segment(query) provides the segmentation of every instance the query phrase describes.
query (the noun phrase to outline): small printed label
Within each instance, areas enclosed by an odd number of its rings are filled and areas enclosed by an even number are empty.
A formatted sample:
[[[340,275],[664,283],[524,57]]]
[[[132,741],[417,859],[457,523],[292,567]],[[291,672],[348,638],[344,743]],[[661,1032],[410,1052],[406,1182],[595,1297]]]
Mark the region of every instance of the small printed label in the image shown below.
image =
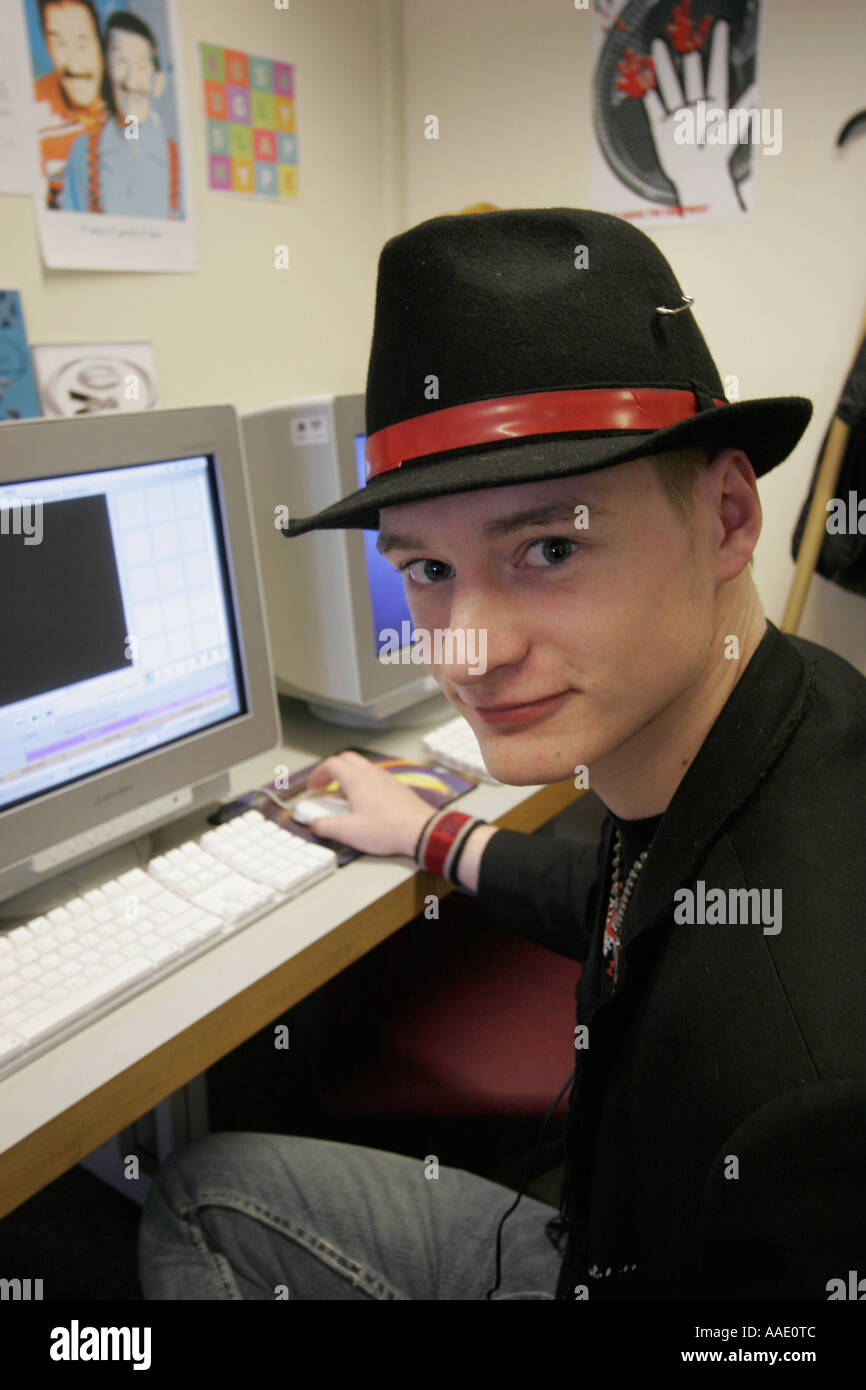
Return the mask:
[[[320,444],[329,442],[329,435],[327,417],[323,413],[314,415],[306,415],[294,418],[291,423],[291,437],[293,445]]]

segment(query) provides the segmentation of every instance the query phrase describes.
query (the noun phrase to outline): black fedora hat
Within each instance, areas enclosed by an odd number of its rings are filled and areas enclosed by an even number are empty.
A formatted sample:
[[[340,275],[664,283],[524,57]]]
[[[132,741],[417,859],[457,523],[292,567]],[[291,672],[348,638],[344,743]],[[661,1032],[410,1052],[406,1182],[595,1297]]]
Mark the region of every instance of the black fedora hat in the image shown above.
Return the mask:
[[[741,448],[760,477],[787,457],[807,427],[813,407],[805,397],[786,397],[727,403],[719,373],[675,275],[652,239],[619,217],[586,210],[550,208],[501,210],[434,217],[387,241],[380,255],[374,326],[366,390],[367,486],[311,516],[291,521],[282,529],[288,537],[325,528],[378,528],[380,508],[457,492],[574,475],[633,459],[697,446]]]

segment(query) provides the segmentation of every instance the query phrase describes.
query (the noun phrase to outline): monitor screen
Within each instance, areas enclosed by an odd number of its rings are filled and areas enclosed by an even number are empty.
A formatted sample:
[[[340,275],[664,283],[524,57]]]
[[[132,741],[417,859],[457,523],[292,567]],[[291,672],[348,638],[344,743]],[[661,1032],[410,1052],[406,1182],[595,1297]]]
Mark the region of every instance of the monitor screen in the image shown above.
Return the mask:
[[[248,711],[233,608],[213,456],[198,455],[0,485],[0,595],[0,653],[0,809],[6,809],[218,725]]]
[[[366,566],[374,630],[374,650],[377,657],[384,646],[394,646],[392,638],[390,642],[385,630],[390,629],[398,634],[402,647],[403,622],[409,623],[411,632],[411,618],[402,576],[376,548],[377,530],[365,530],[363,534]],[[366,486],[365,435],[358,433],[355,437],[356,467],[359,487]]]

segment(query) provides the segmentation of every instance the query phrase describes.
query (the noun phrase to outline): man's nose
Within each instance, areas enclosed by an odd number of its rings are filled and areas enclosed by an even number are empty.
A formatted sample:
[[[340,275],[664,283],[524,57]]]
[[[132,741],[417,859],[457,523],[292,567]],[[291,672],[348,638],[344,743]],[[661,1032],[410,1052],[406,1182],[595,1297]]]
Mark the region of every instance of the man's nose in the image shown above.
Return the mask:
[[[447,621],[453,632],[464,632],[464,643],[452,642],[453,661],[444,667],[447,677],[457,683],[464,679],[476,678],[497,666],[517,664],[524,658],[529,645],[529,634],[522,620],[513,608],[485,588],[476,585],[462,589],[456,584]]]

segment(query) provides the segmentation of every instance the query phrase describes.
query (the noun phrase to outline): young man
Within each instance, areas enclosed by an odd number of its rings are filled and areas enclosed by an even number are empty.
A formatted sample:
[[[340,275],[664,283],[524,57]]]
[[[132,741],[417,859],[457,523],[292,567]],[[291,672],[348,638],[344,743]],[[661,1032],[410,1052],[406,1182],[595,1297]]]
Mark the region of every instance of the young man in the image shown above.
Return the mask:
[[[587,777],[609,812],[597,851],[480,824],[451,807],[436,813],[358,754],[339,754],[318,766],[313,785],[338,777],[352,812],[313,827],[370,853],[412,855],[471,894],[501,926],[582,962],[561,1213],[525,1197],[503,1227],[501,1297],[524,1299],[824,1298],[862,1264],[866,1240],[866,1083],[863,811],[866,786],[866,679],[823,647],[783,635],[765,617],[748,566],[762,526],[756,479],[789,455],[812,411],[800,397],[726,404],[718,372],[672,271],[651,239],[621,220],[592,212],[545,208],[434,218],[389,241],[382,252],[367,393],[367,488],[289,527],[290,536],[326,526],[379,526],[379,546],[404,573],[415,627],[485,630],[488,664],[435,670],[445,694],[476,731],[490,771],[518,786]],[[426,1182],[421,1161],[345,1145],[282,1136],[215,1135],[173,1155],[156,1180],[142,1223],[139,1269],[146,1298],[273,1298],[282,1285],[292,1298],[484,1299],[494,1283],[495,1236],[511,1194],[475,1175],[448,1169]]]
[[[148,26],[134,14],[116,10],[109,18],[106,31],[106,57],[111,89],[111,117],[103,127],[78,140],[71,149],[59,205],[61,210],[168,219],[181,216],[179,157],[176,143],[167,137],[155,105],[165,88],[165,74],[161,72],[156,39]]]
[[[45,42],[54,67],[34,83],[34,97],[43,173],[47,182],[46,201],[48,207],[56,209],[63,184],[64,173],[71,148],[79,138],[100,129],[106,114],[104,94],[104,61],[97,14],[92,0],[40,0],[40,12]]]

